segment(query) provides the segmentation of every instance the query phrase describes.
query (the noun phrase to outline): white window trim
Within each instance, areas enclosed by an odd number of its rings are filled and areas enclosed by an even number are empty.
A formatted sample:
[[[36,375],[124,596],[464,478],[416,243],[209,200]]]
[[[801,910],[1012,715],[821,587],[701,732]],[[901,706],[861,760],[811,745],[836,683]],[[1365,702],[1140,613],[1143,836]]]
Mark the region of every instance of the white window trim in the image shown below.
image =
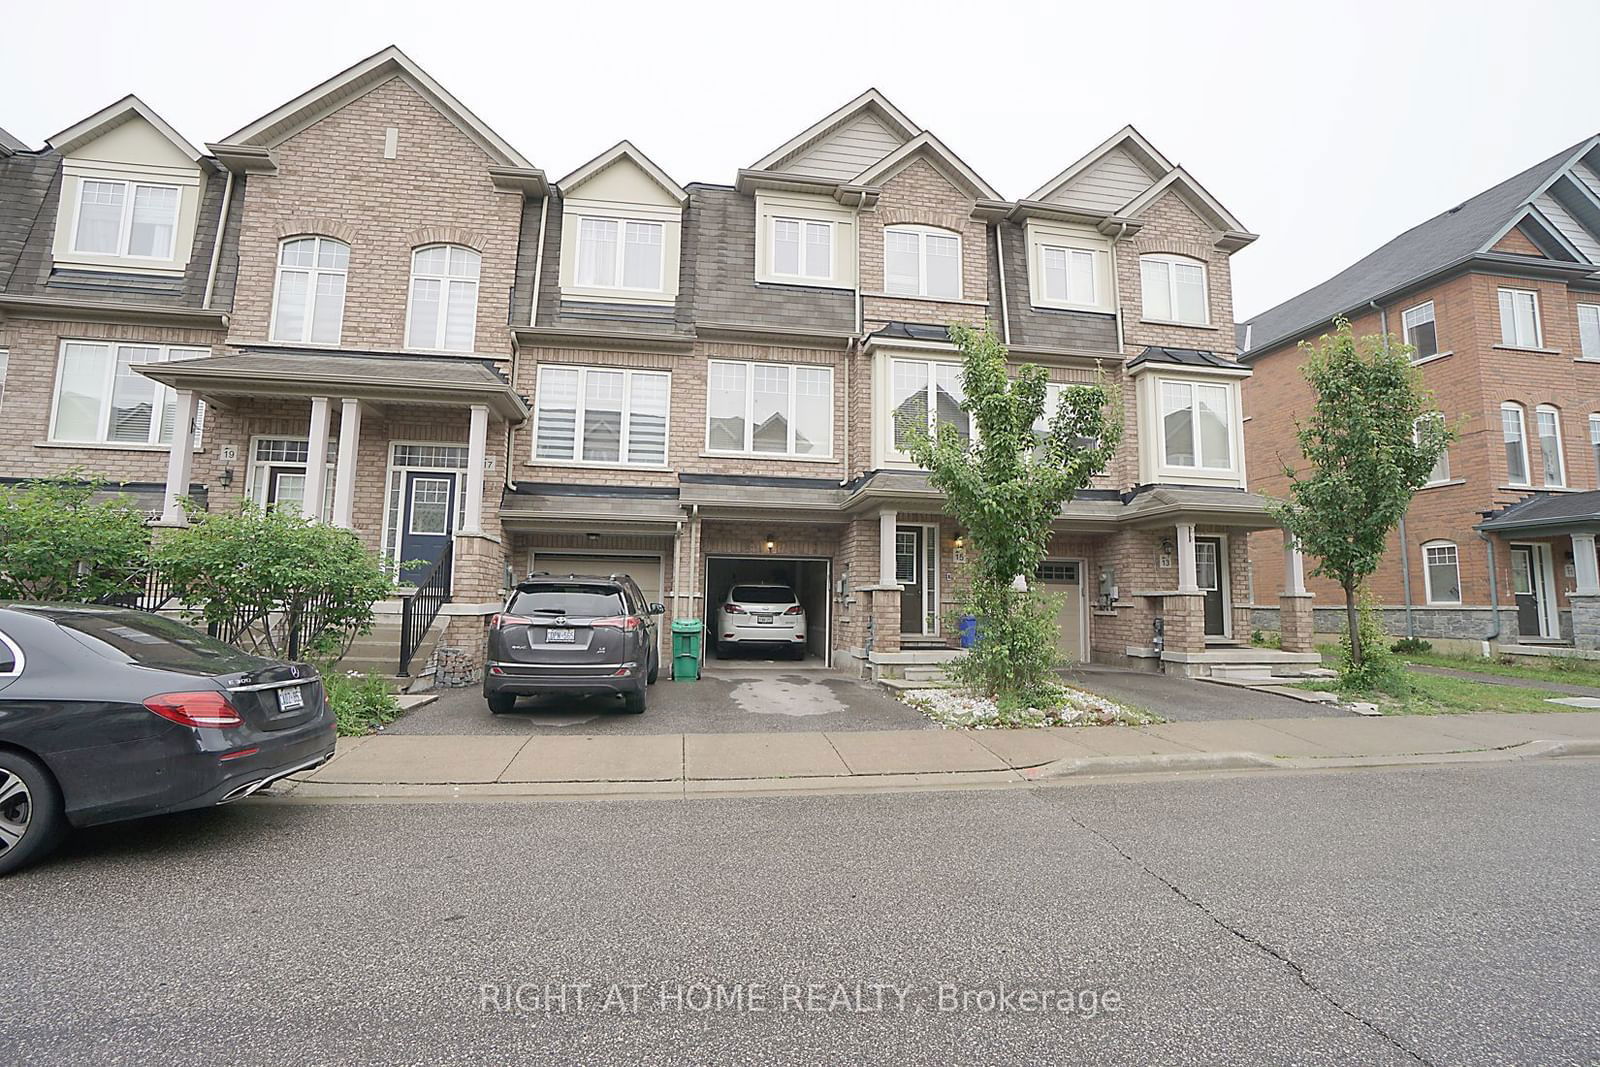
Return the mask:
[[[837,404],[833,367],[824,365],[771,363],[763,361],[747,361],[712,359],[707,361],[704,447],[707,455],[746,457],[760,459],[833,461],[834,457],[834,425]],[[754,367],[785,369],[789,372],[788,450],[784,452],[766,452],[753,450],[754,418]],[[745,372],[745,401],[744,418],[746,447],[737,450],[717,449],[711,443],[710,369],[716,365],[743,367]],[[794,412],[798,397],[795,387],[797,372],[802,369],[825,371],[828,379],[829,414],[827,433],[828,449],[821,453],[796,453],[794,449],[795,427]]]
[[[1212,325],[1209,300],[1209,265],[1206,261],[1192,257],[1170,253],[1145,253],[1140,256],[1141,320],[1152,323],[1194,327],[1208,327]],[[1150,315],[1145,305],[1143,264],[1148,261],[1168,264],[1168,300],[1174,316],[1178,313],[1178,306],[1176,272],[1170,268],[1175,264],[1200,268],[1203,318],[1197,322],[1177,318],[1157,319]]]
[[[1430,479],[1422,486],[1425,488],[1448,484],[1451,482],[1448,446],[1441,454],[1435,465],[1434,470],[1430,472]],[[1421,416],[1413,423],[1413,442],[1420,444],[1421,435],[1420,428],[1422,423],[1425,419],[1434,418],[1443,419],[1442,413],[1434,413]],[[1437,478],[1432,476],[1442,466],[1444,476]]]
[[[159,442],[159,430],[166,408],[175,399],[175,391],[162,383],[154,382],[156,407],[152,414],[150,434],[146,442],[124,442],[109,440],[109,428],[117,365],[118,347],[155,348],[163,354],[157,362],[169,362],[173,351],[195,353],[190,358],[203,358],[212,355],[209,346],[150,343],[73,338],[64,338],[59,342],[57,366],[53,382],[47,440],[49,444],[142,451],[171,451],[171,444]],[[69,345],[92,346],[106,349],[109,355],[98,417],[98,436],[92,440],[57,437],[57,424],[65,359]],[[201,452],[204,412],[204,403],[197,400],[192,451]]]
[[[482,294],[481,285],[482,255],[476,250],[464,245],[445,243],[436,243],[412,249],[412,263],[407,285],[407,299],[405,325],[405,347],[410,350],[460,354],[475,352],[479,304]],[[448,318],[448,291],[450,283],[470,281],[474,288],[472,307],[472,343],[465,349],[445,347]],[[440,303],[434,345],[417,345],[412,336],[412,312],[416,281],[420,279],[440,281]],[[475,277],[458,277],[447,274],[418,273],[416,264],[419,254],[436,248],[458,248],[478,256],[479,274]]]
[[[666,254],[668,242],[667,223],[660,219],[589,213],[575,213],[573,218],[577,225],[577,233],[574,244],[573,277],[578,288],[591,291],[611,291],[653,294],[659,296],[667,291],[667,271]],[[582,276],[583,262],[582,226],[585,221],[610,222],[617,226],[616,255],[614,261],[614,275],[611,283],[584,283],[577,280]],[[661,284],[655,287],[629,286],[623,282],[626,276],[625,261],[627,253],[626,232],[629,224],[657,227],[661,234],[657,267]]]
[[[1554,405],[1540,404],[1535,409],[1535,430],[1538,437],[1541,460],[1541,483],[1545,486],[1555,488],[1565,488],[1569,485],[1565,463],[1560,412]],[[1540,415],[1550,414],[1555,423],[1555,452],[1558,470],[1559,481],[1551,482],[1545,479],[1545,469],[1544,436],[1539,424]]]
[[[1428,317],[1426,321],[1434,325],[1435,339],[1435,349],[1434,353],[1420,354],[1414,351],[1410,354],[1414,363],[1435,358],[1443,351],[1438,345],[1438,328],[1435,305],[1432,299],[1403,310],[1401,314],[1402,332],[1402,341],[1411,346],[1411,334],[1412,326],[1409,320],[1413,313],[1426,309]]]
[[[459,467],[409,465],[398,462],[399,451],[405,446],[469,448],[468,442],[444,441],[392,440],[389,447],[384,487],[384,513],[381,544],[384,557],[396,566],[401,562],[400,555],[403,536],[391,526],[391,510],[396,502],[396,495],[404,495],[403,477],[399,485],[395,485],[395,474],[409,472],[448,474],[457,476],[457,513],[455,517],[455,530],[459,531],[465,523],[465,464]],[[399,503],[399,513],[403,515],[404,503],[402,499]],[[392,547],[389,540],[392,534],[394,538]]]
[[[1585,309],[1589,311],[1595,320],[1596,333],[1600,335],[1600,304],[1584,302],[1578,302],[1575,314],[1578,320],[1579,350],[1579,359],[1586,361],[1593,361],[1600,362],[1600,340],[1598,340],[1594,351],[1589,350],[1583,346],[1583,321]]]
[[[1589,437],[1591,448],[1591,456],[1596,462],[1597,474],[1600,474],[1600,412],[1588,414]]]
[[[276,247],[272,301],[269,311],[269,340],[276,343],[321,347],[338,347],[342,342],[344,312],[348,306],[349,292],[349,268],[327,268],[316,266],[315,261],[320,258],[320,242],[325,241],[344,246],[347,251],[347,264],[354,247],[338,239],[319,234],[299,234],[279,240]],[[317,276],[324,273],[345,275],[344,301],[341,306],[338,335],[331,341],[313,341],[309,339],[314,321],[317,297],[316,286]],[[310,278],[304,322],[304,338],[286,338],[279,335],[277,327],[281,282],[284,271],[309,274]],[[287,244],[306,239],[319,241],[311,267],[286,267],[282,262],[283,250]],[[407,317],[409,324],[409,291]]]
[[[836,224],[832,220],[793,215],[775,214],[768,219],[766,237],[768,272],[773,278],[796,284],[824,285],[834,280],[838,236]],[[783,222],[796,224],[800,231],[800,274],[789,274],[778,270],[776,266],[776,225]],[[806,237],[806,226],[824,226],[828,234],[827,271],[820,275],[807,274],[805,269],[809,263],[810,244]]]
[[[0,346],[0,412],[3,412],[5,399],[7,378],[9,367],[9,350]]]
[[[529,463],[539,466],[576,467],[607,469],[655,470],[671,469],[672,415],[672,376],[669,371],[605,366],[590,366],[560,363],[549,363],[540,365],[536,379]],[[619,444],[619,459],[615,461],[594,461],[581,459],[586,416],[586,380],[590,371],[621,373],[626,377],[624,382],[621,432]],[[576,370],[579,375],[574,430],[573,457],[564,459],[541,457],[538,453],[539,429],[542,421],[543,403],[542,379],[545,370]],[[667,387],[663,462],[647,464],[628,462],[631,427],[632,381],[637,375],[658,375],[666,379]]]
[[[1524,473],[1524,479],[1519,481],[1512,477],[1512,473],[1508,468],[1507,481],[1509,485],[1519,487],[1532,487],[1531,455],[1529,447],[1526,413],[1522,406],[1514,402],[1503,402],[1500,408],[1502,414],[1501,431],[1502,457],[1506,442],[1504,438],[1504,414],[1508,411],[1515,411],[1519,428],[1519,442]]]
[[[928,384],[929,395],[927,432],[930,436],[937,433],[937,406],[934,396],[937,385],[937,369],[942,366],[953,367],[959,372],[963,364],[952,359],[931,359],[917,355],[889,353],[883,362],[883,378],[881,422],[886,437],[883,443],[884,454],[890,461],[916,467],[914,458],[896,448],[892,389],[895,362],[921,363],[928,368]],[[977,420],[968,412],[970,440],[976,444],[978,436]]]
[[[258,483],[257,466],[275,467],[298,467],[309,472],[309,436],[291,433],[286,434],[257,434],[250,438],[244,464],[245,468],[245,483],[243,487],[243,498],[265,508],[265,488]],[[303,464],[289,461],[266,461],[257,459],[257,446],[262,440],[274,440],[304,442],[308,447],[308,462]],[[323,521],[330,522],[334,504],[336,472],[336,460],[330,459],[325,462]],[[338,437],[330,436],[328,442],[328,452],[337,456]],[[258,487],[262,494],[262,499],[257,499]]]
[[[1464,602],[1460,593],[1461,579],[1459,546],[1454,542],[1444,539],[1435,539],[1421,544],[1422,566],[1426,603],[1432,605],[1455,605]],[[1431,567],[1428,556],[1429,548],[1451,548],[1455,552],[1456,582],[1458,593],[1456,599],[1441,599],[1435,596],[1431,578]]]
[[[1034,308],[1079,310],[1108,314],[1115,313],[1115,274],[1112,264],[1110,243],[1091,230],[1082,232],[1060,225],[1029,219],[1024,225],[1027,253],[1030,303]],[[1046,249],[1090,253],[1093,258],[1095,298],[1090,304],[1052,300],[1048,294],[1044,258]]]
[[[1157,455],[1160,467],[1168,472],[1188,472],[1211,476],[1236,474],[1239,470],[1239,447],[1235,427],[1239,422],[1239,391],[1234,383],[1175,377],[1157,377],[1154,383]],[[1199,433],[1198,404],[1194,389],[1206,387],[1222,389],[1228,399],[1227,423],[1229,446],[1229,464],[1223,467],[1206,466],[1202,462]],[[1165,384],[1183,385],[1191,390],[1191,433],[1196,461],[1193,465],[1174,464],[1169,461],[1166,450],[1166,438],[1162,397]]]
[[[884,227],[883,234],[883,269],[882,288],[885,296],[909,299],[921,299],[935,301],[960,301],[964,299],[964,250],[962,236],[959,232],[938,227],[918,224],[898,224]],[[889,287],[887,267],[888,243],[891,234],[912,234],[918,237],[918,290],[913,293],[892,291]],[[931,294],[928,290],[928,260],[927,239],[931,235],[956,241],[957,288],[955,294]]]
[[[1497,292],[1497,311],[1501,317],[1501,345],[1505,347],[1538,349],[1543,347],[1542,317],[1538,290],[1501,286]],[[1499,294],[1513,294],[1513,303],[1516,295],[1526,295],[1532,297],[1534,337],[1530,343],[1525,343],[1519,339],[1506,340],[1505,335],[1506,323],[1503,312],[1499,305]],[[1514,315],[1512,325],[1514,326]]]
[[[156,263],[170,263],[175,259],[178,231],[182,224],[184,204],[183,185],[179,184],[104,177],[80,176],[77,183],[77,201],[72,219],[69,248],[72,256],[93,257],[99,256]],[[133,255],[128,250],[133,220],[134,200],[140,187],[167,189],[174,191],[177,197],[168,249],[166,255],[152,256]],[[85,188],[89,182],[120,185],[124,190],[117,251],[110,252],[80,249],[77,240],[80,227]]]

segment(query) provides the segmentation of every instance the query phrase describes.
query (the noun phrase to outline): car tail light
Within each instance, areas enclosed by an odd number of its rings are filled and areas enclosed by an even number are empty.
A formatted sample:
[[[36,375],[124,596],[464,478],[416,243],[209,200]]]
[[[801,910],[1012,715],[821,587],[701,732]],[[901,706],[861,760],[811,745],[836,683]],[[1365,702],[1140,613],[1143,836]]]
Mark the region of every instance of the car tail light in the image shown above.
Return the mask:
[[[591,621],[590,626],[598,628],[602,627],[619,629],[630,632],[639,629],[642,624],[641,617],[631,615],[600,618]]]
[[[491,617],[490,624],[491,628],[497,628],[504,625],[529,625],[533,623],[533,619],[507,614],[496,614]]]
[[[206,692],[179,692],[156,695],[144,700],[144,706],[156,715],[181,725],[198,728],[230,728],[242,725],[244,720],[221,692]]]
[[[800,615],[804,613],[802,607],[797,604],[788,608],[784,613],[786,615]]]
[[[724,604],[724,611],[731,614],[741,614],[746,613],[744,608],[738,604],[730,603]]]

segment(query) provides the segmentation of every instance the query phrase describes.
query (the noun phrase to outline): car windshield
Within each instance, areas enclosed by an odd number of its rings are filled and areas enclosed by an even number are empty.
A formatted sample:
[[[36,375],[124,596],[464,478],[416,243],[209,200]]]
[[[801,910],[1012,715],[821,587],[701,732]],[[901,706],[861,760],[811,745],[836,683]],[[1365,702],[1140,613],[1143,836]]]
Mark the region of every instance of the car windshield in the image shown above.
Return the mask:
[[[627,613],[622,591],[614,585],[590,583],[549,583],[526,589],[519,589],[507,609],[510,614],[525,616],[609,617]]]
[[[734,587],[729,600],[739,603],[780,604],[794,603],[796,598],[792,590],[783,586],[768,586],[745,585]]]
[[[259,669],[270,661],[242,652],[207,636],[178,621],[152,614],[123,611],[102,612],[60,612],[53,615],[55,623],[82,644],[109,659],[151,668],[210,675],[229,674]]]

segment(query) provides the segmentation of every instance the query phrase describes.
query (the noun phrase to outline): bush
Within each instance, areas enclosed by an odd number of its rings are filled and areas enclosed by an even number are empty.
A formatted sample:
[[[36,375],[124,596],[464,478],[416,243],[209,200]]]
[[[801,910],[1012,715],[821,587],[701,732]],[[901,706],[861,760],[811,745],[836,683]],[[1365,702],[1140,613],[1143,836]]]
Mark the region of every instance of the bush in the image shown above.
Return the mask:
[[[1433,647],[1429,641],[1414,637],[1405,637],[1394,642],[1390,647],[1392,652],[1399,654],[1423,654],[1431,651]]]
[[[339,735],[348,737],[365,735],[397,718],[400,712],[399,704],[385,680],[380,676],[332,670],[331,666],[324,670],[322,677],[327,699],[334,712]]]
[[[150,538],[143,512],[122,498],[94,499],[106,483],[67,475],[0,488],[0,545],[4,545],[4,557],[0,561],[0,601],[92,601],[133,591],[148,565]]]
[[[979,637],[974,647],[951,664],[951,674],[960,682],[986,696],[996,697],[1002,710],[1055,707],[1061,703],[1064,689],[1054,681],[1054,672],[1061,662],[1057,621],[1059,598],[1028,591],[1022,592],[980,576],[974,579],[967,605],[968,611],[977,616]]]
[[[1339,685],[1341,689],[1361,691],[1379,691],[1402,697],[1408,690],[1403,668],[1394,658],[1387,644],[1378,603],[1364,586],[1358,594],[1356,603],[1359,629],[1358,638],[1363,654],[1361,663],[1354,662],[1348,624],[1341,635],[1339,650]]]

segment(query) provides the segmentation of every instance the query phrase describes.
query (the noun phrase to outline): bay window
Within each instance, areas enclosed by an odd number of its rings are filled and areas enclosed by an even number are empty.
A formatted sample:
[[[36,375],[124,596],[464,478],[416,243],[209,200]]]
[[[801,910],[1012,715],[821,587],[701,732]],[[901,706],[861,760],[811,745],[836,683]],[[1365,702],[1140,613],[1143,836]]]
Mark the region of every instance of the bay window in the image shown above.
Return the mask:
[[[770,262],[772,274],[781,276],[806,279],[829,280],[833,272],[833,224],[829,222],[795,218],[776,217],[771,220],[772,245]]]
[[[928,297],[938,299],[961,299],[961,244],[958,234],[923,226],[891,226],[884,230],[884,292],[893,295]]]
[[[1226,385],[1164,380],[1159,383],[1160,414],[1162,425],[1161,444],[1163,461],[1166,466],[1214,470],[1233,470],[1233,445],[1232,388]]]
[[[1203,262],[1182,256],[1163,254],[1148,254],[1141,257],[1142,313],[1144,319],[1192,325],[1205,325],[1209,323],[1206,272]]]
[[[415,250],[413,257],[406,343],[408,348],[453,352],[474,351],[481,255],[470,248],[451,245],[438,245]]]
[[[72,249],[74,253],[161,260],[173,260],[182,192],[178,186],[128,181],[84,178],[79,180],[76,222],[73,230]]]
[[[1536,416],[1544,486],[1562,487],[1566,485],[1563,453],[1560,432],[1559,414],[1556,408],[1550,405],[1540,405],[1536,410]]]
[[[1501,288],[1498,293],[1498,299],[1502,333],[1502,344],[1513,347],[1534,348],[1542,347],[1542,333],[1539,320],[1537,295],[1536,291]]]
[[[1525,486],[1530,484],[1524,413],[1522,407],[1516,403],[1506,402],[1501,407],[1503,439],[1508,481],[1512,485]]]
[[[545,365],[539,369],[536,408],[535,461],[659,467],[666,464],[670,376],[667,372]]]
[[[350,249],[347,244],[327,237],[307,236],[287,240],[281,243],[271,326],[271,338],[275,341],[296,343],[337,344],[341,337]]]
[[[579,230],[576,267],[576,282],[579,287],[597,289],[625,289],[659,293],[663,290],[665,231],[664,223],[603,217],[582,216],[578,220]]]
[[[132,447],[170,445],[174,437],[175,393],[170,388],[140,374],[136,368],[142,364],[199,358],[210,355],[209,349],[121,343],[67,341],[62,343],[50,433],[51,441],[127,445]],[[204,405],[196,405],[197,442]]]
[[[952,363],[920,360],[894,359],[890,361],[890,395],[893,450],[903,456],[906,452],[910,432],[914,427],[932,438],[943,424],[954,426],[961,440],[971,442],[972,428],[970,416],[962,407],[965,401],[961,365]]]
[[[832,455],[833,399],[832,368],[714,360],[708,363],[706,450],[710,451],[822,458]]]

